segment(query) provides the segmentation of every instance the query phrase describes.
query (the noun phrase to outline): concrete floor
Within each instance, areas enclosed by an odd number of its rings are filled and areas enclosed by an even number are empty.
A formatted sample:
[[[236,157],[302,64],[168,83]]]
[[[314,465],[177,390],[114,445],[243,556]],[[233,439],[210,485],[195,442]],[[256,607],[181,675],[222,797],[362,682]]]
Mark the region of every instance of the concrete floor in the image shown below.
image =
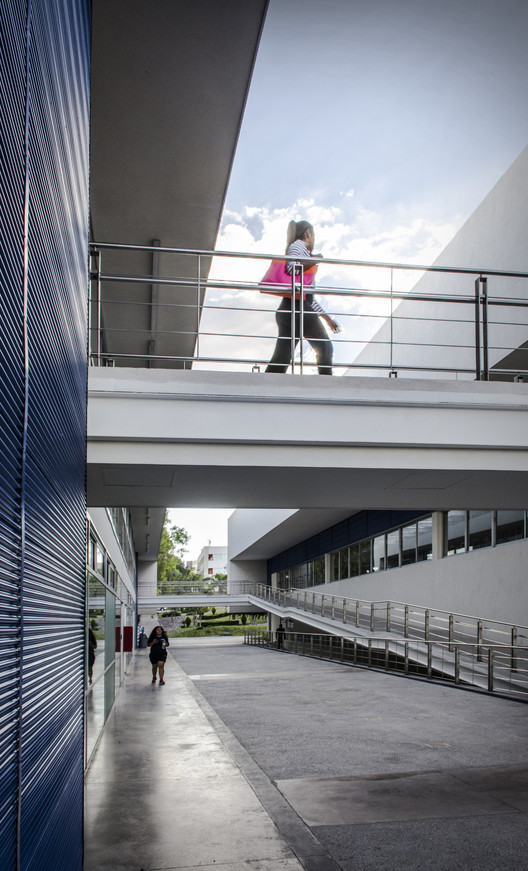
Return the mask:
[[[229,871],[428,871],[528,871],[528,705],[419,681],[241,645],[236,638],[180,640],[172,644],[166,671],[167,686],[152,685],[147,652],[138,651],[88,772],[86,783],[85,871],[149,871],[196,868]]]

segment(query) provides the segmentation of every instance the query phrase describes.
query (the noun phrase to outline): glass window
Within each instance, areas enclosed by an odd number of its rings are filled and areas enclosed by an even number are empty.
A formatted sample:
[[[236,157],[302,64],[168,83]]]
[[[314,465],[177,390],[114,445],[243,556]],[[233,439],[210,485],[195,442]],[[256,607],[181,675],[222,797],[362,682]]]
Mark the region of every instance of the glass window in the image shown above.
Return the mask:
[[[339,566],[340,573],[339,575],[340,579],[346,579],[350,577],[349,560],[349,549],[344,547],[339,553],[340,561],[340,568]]]
[[[88,564],[91,568],[95,568],[95,540],[91,537],[89,538],[88,559]]]
[[[496,512],[496,543],[500,544],[524,538],[525,536],[525,511],[520,510],[516,511],[500,510]]]
[[[360,574],[366,574],[371,572],[371,547],[372,543],[370,539],[360,543]]]
[[[334,581],[339,580],[340,575],[339,574],[339,552],[335,552],[331,554],[331,580]]]
[[[325,582],[325,557],[321,556],[314,560],[313,566],[314,578],[314,584],[321,584]]]
[[[350,576],[355,577],[361,574],[360,559],[360,544],[356,544],[350,547]]]
[[[401,531],[402,535],[401,565],[408,565],[416,562],[417,536],[417,527],[416,522],[403,527]]]
[[[491,546],[492,542],[492,529],[493,511],[469,511],[469,550],[473,550]]]
[[[384,570],[386,566],[385,541],[385,535],[381,535],[374,538],[373,543],[373,555],[372,566],[374,572]]]
[[[398,529],[387,534],[387,568],[399,567],[400,563],[400,530]]]
[[[447,535],[446,550],[447,555],[450,555],[464,552],[466,549],[466,512],[459,510],[447,511],[446,537]]]
[[[95,545],[95,564],[94,568],[99,574],[104,575],[104,552],[96,542]]]
[[[432,516],[429,516],[418,521],[417,526],[417,561],[432,560]]]

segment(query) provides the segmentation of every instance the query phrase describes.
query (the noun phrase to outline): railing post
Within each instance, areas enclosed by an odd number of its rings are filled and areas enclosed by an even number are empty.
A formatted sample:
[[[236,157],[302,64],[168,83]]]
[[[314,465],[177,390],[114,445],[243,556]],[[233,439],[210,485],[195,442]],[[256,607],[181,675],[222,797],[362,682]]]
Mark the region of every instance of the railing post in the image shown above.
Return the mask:
[[[491,646],[488,650],[488,691],[493,693],[494,687],[494,652]]]
[[[457,644],[454,651],[455,655],[454,662],[454,666],[455,672],[454,676],[455,680],[455,684],[460,684],[460,649]]]
[[[511,632],[511,667],[510,665],[512,671],[517,671],[517,654],[518,634],[518,630],[516,626],[513,626]]]
[[[90,290],[90,295],[88,312],[89,359],[91,363],[95,351],[98,366],[100,366],[101,344],[101,294],[100,290],[101,286],[101,281],[100,277],[101,273],[100,259],[101,255],[100,250],[92,248],[90,252],[90,288],[95,285],[96,291],[95,301]],[[95,349],[94,348],[93,333],[95,330]]]
[[[427,677],[431,679],[432,673],[432,644],[428,642],[427,647]]]
[[[304,605],[303,609],[306,613],[307,607],[307,592],[305,588],[304,593]]]
[[[331,619],[334,620],[335,620],[335,596],[332,596],[331,603]]]
[[[476,380],[489,380],[489,358],[488,335],[488,307],[487,278],[481,275],[475,281],[475,360]]]
[[[430,619],[430,614],[429,609],[425,609],[424,616],[424,640],[429,642]]]
[[[489,379],[489,354],[488,331],[488,305],[487,282],[487,277],[481,277],[482,289],[482,328],[483,334],[482,338],[483,352],[483,380],[488,381]]]
[[[304,353],[304,344],[303,340],[304,334],[304,269],[301,263],[299,273],[300,294],[299,307],[299,340],[300,362],[300,374],[303,375]],[[292,309],[295,309],[295,302],[292,298]],[[293,354],[292,356],[292,362],[293,360]]]
[[[315,614],[315,593],[312,593],[312,614]]]
[[[408,634],[409,616],[409,606],[410,605],[406,604],[404,610],[404,637],[407,638],[409,633]]]
[[[477,661],[481,662],[483,657],[482,656],[482,637],[483,627],[482,622],[480,619],[477,623]]]
[[[360,623],[360,604],[359,600],[356,600],[355,613],[356,611],[356,627],[359,627]]]
[[[374,602],[371,603],[370,612],[370,631],[374,632]]]
[[[322,594],[321,597],[321,617],[325,617],[325,613],[324,594]]]
[[[450,614],[449,617],[449,632],[448,636],[449,644],[449,651],[451,652],[453,648],[454,632],[454,615]]]
[[[200,296],[201,286],[201,257],[199,253],[197,256],[197,292],[196,315],[196,334],[195,357],[196,361],[200,359],[200,319],[202,312],[202,308]]]
[[[391,631],[391,604],[389,600],[386,607],[387,608],[386,621],[386,631],[389,632]]]
[[[480,277],[475,280],[475,376],[477,381],[481,379],[481,351],[480,318]]]

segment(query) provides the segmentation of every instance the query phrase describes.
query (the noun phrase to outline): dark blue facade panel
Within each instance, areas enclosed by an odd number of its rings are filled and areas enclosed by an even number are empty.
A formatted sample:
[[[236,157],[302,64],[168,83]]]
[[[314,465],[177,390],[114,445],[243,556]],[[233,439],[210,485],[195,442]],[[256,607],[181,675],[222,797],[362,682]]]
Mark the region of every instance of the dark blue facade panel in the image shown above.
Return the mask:
[[[0,833],[0,869],[15,868],[17,835],[17,794],[19,774],[19,702],[20,651],[21,503],[22,462],[21,449],[24,421],[24,339],[23,321],[24,299],[25,110],[26,0],[0,0],[0,199],[0,516]]]
[[[0,343],[2,513],[0,521],[0,661],[2,720],[0,739],[0,865],[2,869],[81,871],[83,806],[83,716],[85,645],[85,453],[86,449],[88,185],[90,4],[85,0],[0,0],[2,67],[2,143],[0,178],[2,185]]]
[[[282,552],[268,560],[267,573],[269,583],[273,574],[314,559],[327,553],[347,546],[356,542],[379,534],[387,530],[412,521],[428,512],[404,511],[361,511]]]

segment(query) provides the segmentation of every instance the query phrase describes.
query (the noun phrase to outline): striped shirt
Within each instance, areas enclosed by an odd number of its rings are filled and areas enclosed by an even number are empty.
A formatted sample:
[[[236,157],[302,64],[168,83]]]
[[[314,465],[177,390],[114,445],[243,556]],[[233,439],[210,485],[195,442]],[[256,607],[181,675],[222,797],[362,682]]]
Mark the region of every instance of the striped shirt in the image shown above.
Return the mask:
[[[313,256],[305,244],[301,239],[297,239],[288,247],[287,256],[297,257],[300,260],[308,260]],[[319,300],[314,297],[312,301],[312,310],[319,314],[326,314],[326,310],[321,304]],[[286,262],[286,271],[290,274],[292,274],[294,263],[292,262]],[[314,284],[309,287],[313,288]]]

